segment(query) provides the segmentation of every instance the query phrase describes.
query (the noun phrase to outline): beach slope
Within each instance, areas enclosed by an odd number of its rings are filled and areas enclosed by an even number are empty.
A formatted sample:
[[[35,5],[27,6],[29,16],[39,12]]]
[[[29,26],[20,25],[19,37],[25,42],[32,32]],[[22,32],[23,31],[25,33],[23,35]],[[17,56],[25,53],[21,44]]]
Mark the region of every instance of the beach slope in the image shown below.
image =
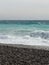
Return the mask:
[[[44,47],[40,46],[42,47],[38,46],[34,46],[22,45],[18,45],[14,44],[16,45],[12,44],[0,44],[0,65],[49,65],[49,47]]]

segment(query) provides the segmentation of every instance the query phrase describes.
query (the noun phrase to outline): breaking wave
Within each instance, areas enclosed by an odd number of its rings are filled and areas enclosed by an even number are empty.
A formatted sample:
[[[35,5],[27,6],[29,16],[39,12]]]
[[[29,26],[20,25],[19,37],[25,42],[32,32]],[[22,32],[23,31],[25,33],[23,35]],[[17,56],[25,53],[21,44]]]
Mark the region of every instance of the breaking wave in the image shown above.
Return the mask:
[[[7,34],[0,34],[0,43],[13,44],[18,44],[31,45],[49,45],[49,31],[33,31],[35,32],[31,31],[24,31],[26,32],[22,31],[17,32],[19,31],[15,32],[17,31],[13,32],[10,34],[5,33]],[[24,32],[24,33],[23,34],[23,32]]]

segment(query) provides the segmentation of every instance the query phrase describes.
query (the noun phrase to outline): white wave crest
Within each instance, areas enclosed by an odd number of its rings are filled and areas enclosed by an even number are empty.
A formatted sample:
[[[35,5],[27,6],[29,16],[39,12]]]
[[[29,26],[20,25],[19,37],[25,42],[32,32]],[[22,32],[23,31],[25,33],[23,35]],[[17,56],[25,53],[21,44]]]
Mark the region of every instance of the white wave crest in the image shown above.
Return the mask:
[[[38,45],[45,46],[49,46],[49,40],[47,39],[48,40],[44,39],[40,38],[41,37],[36,38],[28,36],[29,35],[23,36],[16,36],[4,35],[3,36],[1,35],[0,39],[0,43],[13,44],[17,44],[30,45]]]

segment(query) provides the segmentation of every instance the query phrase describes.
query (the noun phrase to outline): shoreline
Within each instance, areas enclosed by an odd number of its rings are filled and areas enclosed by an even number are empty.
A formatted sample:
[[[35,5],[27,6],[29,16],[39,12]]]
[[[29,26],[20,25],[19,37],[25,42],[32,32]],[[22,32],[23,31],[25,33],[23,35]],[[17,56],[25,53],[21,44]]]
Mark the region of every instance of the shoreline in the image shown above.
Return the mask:
[[[29,45],[17,44],[10,44],[0,43],[1,46],[7,46],[20,48],[25,48],[32,49],[36,49],[47,50],[49,51],[49,46],[45,46],[37,45]]]

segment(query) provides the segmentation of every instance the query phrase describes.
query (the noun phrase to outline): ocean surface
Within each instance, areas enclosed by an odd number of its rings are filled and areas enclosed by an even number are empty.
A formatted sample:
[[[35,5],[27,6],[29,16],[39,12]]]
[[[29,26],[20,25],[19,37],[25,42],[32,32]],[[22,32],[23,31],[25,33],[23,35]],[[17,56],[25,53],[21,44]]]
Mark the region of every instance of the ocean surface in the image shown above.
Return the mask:
[[[49,20],[0,20],[0,43],[13,44],[17,44],[30,45],[36,45],[49,46]]]

